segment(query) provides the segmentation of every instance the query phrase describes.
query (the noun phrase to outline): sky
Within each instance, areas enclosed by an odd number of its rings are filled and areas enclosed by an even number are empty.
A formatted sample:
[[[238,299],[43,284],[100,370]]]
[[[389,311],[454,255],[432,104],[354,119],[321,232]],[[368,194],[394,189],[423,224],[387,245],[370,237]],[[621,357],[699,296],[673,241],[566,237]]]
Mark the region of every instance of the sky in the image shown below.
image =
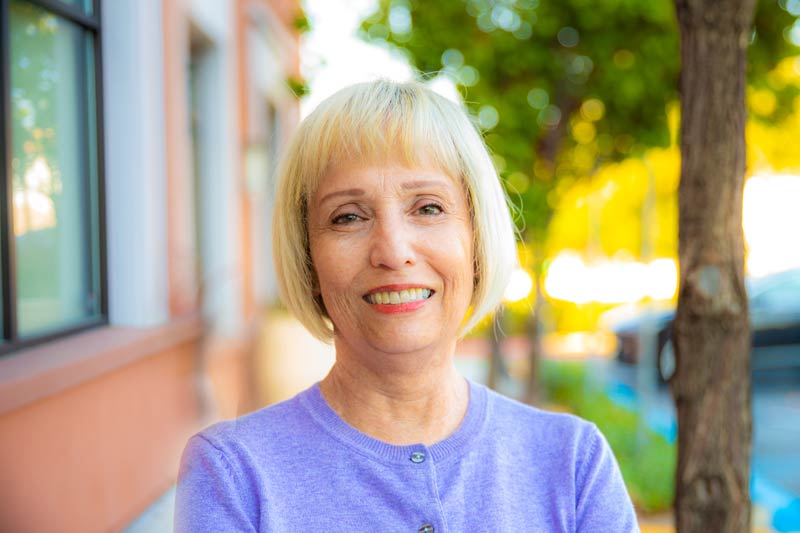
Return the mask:
[[[304,5],[312,30],[304,38],[301,60],[303,74],[310,84],[310,94],[301,102],[301,112],[304,117],[318,105],[321,100],[348,85],[381,77],[400,81],[412,79],[412,71],[403,57],[384,48],[371,45],[359,39],[356,34],[361,21],[376,8],[376,0],[305,0]]]
[[[356,35],[361,21],[376,9],[377,0],[304,0],[304,5],[312,30],[303,37],[301,60],[302,73],[310,85],[310,93],[301,101],[301,113],[304,118],[325,98],[342,88],[354,83],[384,78],[400,81],[413,79],[412,69],[401,54],[384,47],[368,44]],[[460,103],[460,95],[452,83],[441,76],[430,81],[431,88],[449,99]]]

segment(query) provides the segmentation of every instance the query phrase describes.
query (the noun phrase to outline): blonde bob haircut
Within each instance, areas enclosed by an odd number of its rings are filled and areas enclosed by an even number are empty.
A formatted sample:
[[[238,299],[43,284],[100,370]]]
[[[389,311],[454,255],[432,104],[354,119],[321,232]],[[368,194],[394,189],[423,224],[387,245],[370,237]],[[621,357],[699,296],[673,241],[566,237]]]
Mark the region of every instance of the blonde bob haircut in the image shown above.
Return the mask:
[[[514,229],[506,198],[482,138],[465,113],[460,107],[417,82],[402,83],[380,80],[350,86],[329,97],[302,121],[289,143],[279,168],[273,222],[273,254],[277,278],[283,302],[314,336],[325,342],[332,341],[334,329],[322,303],[310,254],[307,220],[308,204],[329,167],[341,161],[362,161],[365,165],[385,161],[387,156],[399,153],[410,167],[430,164],[464,185],[471,212],[475,279],[470,311],[457,332],[461,337],[498,305],[517,260]]]

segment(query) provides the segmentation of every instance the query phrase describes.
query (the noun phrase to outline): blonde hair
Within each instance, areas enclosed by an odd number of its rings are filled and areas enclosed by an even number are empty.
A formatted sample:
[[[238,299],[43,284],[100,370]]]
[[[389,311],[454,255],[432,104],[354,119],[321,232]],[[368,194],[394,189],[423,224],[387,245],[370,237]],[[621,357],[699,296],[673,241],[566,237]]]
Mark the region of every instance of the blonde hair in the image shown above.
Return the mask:
[[[337,92],[323,102],[301,123],[290,141],[279,168],[273,220],[273,253],[277,278],[283,302],[314,336],[326,342],[332,341],[333,329],[320,298],[316,297],[316,276],[310,256],[307,226],[307,204],[329,167],[339,161],[379,162],[399,149],[408,166],[430,163],[464,185],[472,217],[475,280],[470,313],[460,327],[459,337],[465,334],[498,305],[517,260],[513,225],[506,198],[487,150],[478,132],[463,110],[453,103],[417,82],[396,82],[380,80],[350,86]]]

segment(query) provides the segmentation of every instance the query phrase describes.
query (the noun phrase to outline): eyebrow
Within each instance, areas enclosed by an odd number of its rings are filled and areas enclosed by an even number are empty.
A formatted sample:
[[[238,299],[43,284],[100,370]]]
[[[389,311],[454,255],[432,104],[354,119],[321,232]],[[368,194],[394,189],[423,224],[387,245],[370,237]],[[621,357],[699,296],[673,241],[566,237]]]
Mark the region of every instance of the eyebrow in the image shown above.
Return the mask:
[[[400,187],[406,190],[411,190],[430,187],[441,187],[444,185],[443,182],[436,180],[415,180],[417,181],[404,182]]]
[[[330,200],[337,197],[355,197],[364,196],[366,193],[364,189],[358,188],[351,188],[342,190],[334,191],[325,195],[319,202],[319,206]],[[444,185],[440,180],[415,180],[402,183],[401,188],[405,190],[412,190],[430,187],[443,187]]]
[[[327,201],[333,198],[341,196],[351,197],[356,196],[363,196],[366,194],[364,190],[359,188],[352,188],[349,189],[334,191],[325,195],[319,202],[319,206],[323,204]]]

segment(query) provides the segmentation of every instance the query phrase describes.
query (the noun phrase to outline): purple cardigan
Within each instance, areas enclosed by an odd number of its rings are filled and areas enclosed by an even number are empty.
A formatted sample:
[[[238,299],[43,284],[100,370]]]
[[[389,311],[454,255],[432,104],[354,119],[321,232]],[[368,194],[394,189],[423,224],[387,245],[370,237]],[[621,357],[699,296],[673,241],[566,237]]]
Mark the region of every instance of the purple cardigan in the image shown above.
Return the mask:
[[[639,531],[634,511],[612,452],[595,426],[574,416],[547,412],[518,403],[471,381],[469,410],[458,429],[444,440],[432,445],[394,446],[372,438],[347,425],[326,403],[317,384],[291,399],[240,418],[213,425],[190,439],[184,452],[177,491],[175,522],[176,532],[347,532],[362,531],[444,533],[483,532],[582,532],[623,533]]]

